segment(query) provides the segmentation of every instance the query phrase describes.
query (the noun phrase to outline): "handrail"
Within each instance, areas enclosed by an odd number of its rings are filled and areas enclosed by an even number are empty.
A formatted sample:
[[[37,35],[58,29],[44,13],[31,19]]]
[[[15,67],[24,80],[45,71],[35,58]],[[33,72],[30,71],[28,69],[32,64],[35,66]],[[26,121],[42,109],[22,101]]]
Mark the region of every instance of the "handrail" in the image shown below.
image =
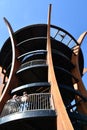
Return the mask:
[[[23,62],[24,61],[26,56],[35,54],[39,53],[37,54],[44,53],[44,54],[48,51],[44,50],[33,50],[35,51],[30,51],[19,56],[18,59],[25,58],[21,61]]]
[[[52,56],[51,44],[50,33],[50,27],[51,11],[51,5],[49,6],[48,19],[47,34],[47,56],[48,72],[48,82],[52,83],[51,84],[51,94],[53,95],[55,108],[57,113],[57,130],[73,130],[73,127],[68,116],[67,111],[66,113],[66,109],[65,107],[60,93],[58,84],[57,83],[55,74],[53,65]]]
[[[17,44],[17,46],[19,46],[26,43],[30,41],[37,40],[41,40],[45,39],[46,41],[47,37],[36,37],[34,38],[30,38],[23,41]]]
[[[25,67],[34,66],[35,65],[39,65],[46,64],[46,60],[40,59],[38,60],[34,60],[27,62],[23,63],[20,67],[19,70],[23,69]]]
[[[35,82],[31,83],[19,86],[19,87],[13,89],[11,92],[12,95],[16,93],[17,94],[18,93],[19,95],[20,91],[24,92],[22,91],[26,91],[26,88],[28,92],[29,89],[35,88],[34,91],[35,89],[34,93],[35,92],[41,89],[42,88],[50,88],[50,83],[46,82]],[[29,93],[31,93],[30,91]],[[38,88],[38,89],[37,90],[37,88]]]

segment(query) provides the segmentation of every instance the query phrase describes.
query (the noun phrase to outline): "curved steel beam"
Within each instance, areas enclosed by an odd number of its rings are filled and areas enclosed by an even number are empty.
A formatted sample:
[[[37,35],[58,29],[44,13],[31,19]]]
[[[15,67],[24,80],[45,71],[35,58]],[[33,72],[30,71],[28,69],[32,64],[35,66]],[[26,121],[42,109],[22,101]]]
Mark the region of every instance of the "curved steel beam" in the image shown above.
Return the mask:
[[[56,78],[53,65],[52,56],[51,44],[50,33],[50,27],[51,11],[51,5],[49,6],[48,19],[47,34],[47,56],[48,72],[48,80],[51,84],[51,94],[53,95],[55,108],[57,113],[57,130],[74,130],[71,123],[67,113],[66,110],[66,109],[63,102],[59,89],[56,79]]]
[[[77,90],[79,90],[81,94],[85,97],[87,97],[87,93],[86,89],[84,85],[80,74],[79,65],[78,60],[79,62],[78,58],[79,60],[79,55],[80,47],[84,39],[87,34],[87,32],[83,32],[85,33],[82,33],[77,41],[79,44],[80,45],[75,47],[73,51],[74,53],[72,55],[72,62],[75,66],[76,67],[72,70],[72,74],[76,76],[78,78],[79,82],[77,84]],[[79,106],[78,107],[78,111],[83,112],[81,113],[87,114],[87,102],[83,102],[85,101],[81,102]],[[76,99],[78,102],[80,99],[80,97],[77,96]],[[74,50],[76,49],[75,48],[77,48],[76,51],[77,52],[76,54]]]
[[[18,80],[15,74],[17,70],[17,68],[19,65],[19,63],[16,59],[17,56],[18,58],[19,54],[19,53],[17,49],[16,48],[16,44],[17,44],[14,38],[14,33],[12,28],[10,24],[7,20],[8,19],[4,18],[4,21],[6,25],[7,26],[11,41],[12,49],[12,64],[9,77],[8,80],[8,81],[4,90],[0,98],[0,112],[1,112],[7,100],[11,98],[10,92],[11,90],[12,89],[16,87],[18,83]]]

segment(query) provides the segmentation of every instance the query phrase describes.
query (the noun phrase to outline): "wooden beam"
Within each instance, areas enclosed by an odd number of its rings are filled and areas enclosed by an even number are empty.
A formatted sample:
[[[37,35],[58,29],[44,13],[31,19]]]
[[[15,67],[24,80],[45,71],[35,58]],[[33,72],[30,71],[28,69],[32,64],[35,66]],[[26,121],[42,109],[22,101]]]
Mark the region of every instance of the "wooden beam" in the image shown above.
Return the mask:
[[[12,64],[9,77],[8,80],[8,81],[5,88],[4,89],[4,90],[1,96],[0,97],[0,114],[7,100],[11,98],[10,91],[18,85],[18,78],[16,77],[16,73],[17,69],[20,65],[19,61],[17,61],[17,57],[19,56],[19,53],[16,47],[16,43],[17,44],[14,38],[14,33],[12,28],[10,24],[7,20],[8,19],[4,18],[4,21],[6,25],[7,26],[11,41],[12,49]]]
[[[50,34],[50,28],[51,12],[51,5],[49,6],[48,19],[47,34],[47,56],[48,72],[48,81],[50,82],[51,86],[51,93],[53,96],[55,108],[57,115],[57,130],[74,130],[70,120],[69,118],[65,107],[60,93],[58,84],[57,83],[55,74],[54,69],[52,58],[52,53]]]
[[[87,74],[87,68],[84,68],[83,71],[83,76],[86,72]]]
[[[72,70],[72,74],[76,76],[78,78],[79,82],[77,82],[77,90],[80,91],[80,92],[83,96],[87,98],[87,92],[83,82],[82,79],[80,72],[79,65],[79,61],[78,63],[79,59],[78,61],[79,57],[79,53],[81,45],[84,39],[87,34],[87,32],[83,32],[85,33],[82,33],[77,41],[79,45],[79,47],[77,47],[77,54],[76,55],[72,54],[72,62],[75,66],[76,67]],[[83,102],[85,101],[81,102],[79,106],[78,107],[78,111],[84,113],[82,114],[86,114],[87,116],[87,102]],[[81,100],[81,98],[77,96],[76,95],[76,99],[77,101]]]

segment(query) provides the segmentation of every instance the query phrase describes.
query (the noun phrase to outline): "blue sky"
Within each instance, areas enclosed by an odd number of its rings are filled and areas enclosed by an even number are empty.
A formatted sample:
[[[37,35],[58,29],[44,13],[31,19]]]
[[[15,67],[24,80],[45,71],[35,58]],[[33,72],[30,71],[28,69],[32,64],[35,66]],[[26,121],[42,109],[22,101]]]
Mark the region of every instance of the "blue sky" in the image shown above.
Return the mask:
[[[31,24],[42,23],[47,23],[47,20],[48,6],[51,2],[52,6],[52,16],[51,23],[55,25],[59,26],[63,28],[69,32],[77,39],[78,39],[79,35],[83,32],[87,30],[87,0],[0,0],[0,49],[3,43],[6,39],[8,37],[8,33],[3,20],[3,17],[5,17],[8,19],[12,26],[14,30],[15,31],[23,27]]]
[[[9,36],[8,32],[3,20],[3,17],[5,17],[8,19],[12,26],[14,31],[15,31],[25,26],[33,24],[42,23],[47,23],[48,7],[48,6],[51,2],[52,6],[52,13],[51,24],[53,24],[60,27],[64,29],[74,36],[76,40],[77,40],[81,33],[82,33],[87,30],[87,0],[0,0],[0,48],[1,48],[5,41]],[[82,50],[84,51],[85,63],[85,67],[87,67],[87,62],[86,58],[87,58],[86,54],[87,50],[87,39],[86,37],[82,46]],[[85,81],[87,85],[87,81],[85,79]],[[86,75],[85,77],[87,77]]]

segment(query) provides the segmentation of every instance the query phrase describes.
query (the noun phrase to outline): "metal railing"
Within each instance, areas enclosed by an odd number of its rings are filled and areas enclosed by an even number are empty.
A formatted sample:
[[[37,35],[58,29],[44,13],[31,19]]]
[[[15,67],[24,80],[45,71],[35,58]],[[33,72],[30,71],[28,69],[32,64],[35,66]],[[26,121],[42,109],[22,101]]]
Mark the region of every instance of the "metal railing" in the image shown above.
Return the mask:
[[[38,65],[46,64],[46,60],[40,59],[38,60],[33,60],[25,63],[21,65],[19,69],[23,69],[23,68],[31,66]]]
[[[71,49],[75,46],[78,45],[78,44],[74,37],[66,31],[63,29],[59,27],[57,27],[53,25],[51,25],[51,37],[57,40],[58,41],[59,41],[67,46]]]
[[[2,116],[8,115],[16,112],[33,111],[31,110],[54,110],[54,105],[52,95],[49,93],[36,93],[34,94],[29,94],[29,95],[27,94],[22,96],[18,96],[14,98],[16,99],[11,98],[13,99],[8,100],[4,107],[2,112],[1,115]]]
[[[31,94],[26,97],[28,98],[26,98],[22,96],[21,99],[20,109],[18,109],[23,111],[26,110],[33,110],[38,109],[36,110],[43,109],[54,109],[52,95],[48,93],[37,93],[35,94]],[[25,98],[24,100],[23,102],[23,98]]]

